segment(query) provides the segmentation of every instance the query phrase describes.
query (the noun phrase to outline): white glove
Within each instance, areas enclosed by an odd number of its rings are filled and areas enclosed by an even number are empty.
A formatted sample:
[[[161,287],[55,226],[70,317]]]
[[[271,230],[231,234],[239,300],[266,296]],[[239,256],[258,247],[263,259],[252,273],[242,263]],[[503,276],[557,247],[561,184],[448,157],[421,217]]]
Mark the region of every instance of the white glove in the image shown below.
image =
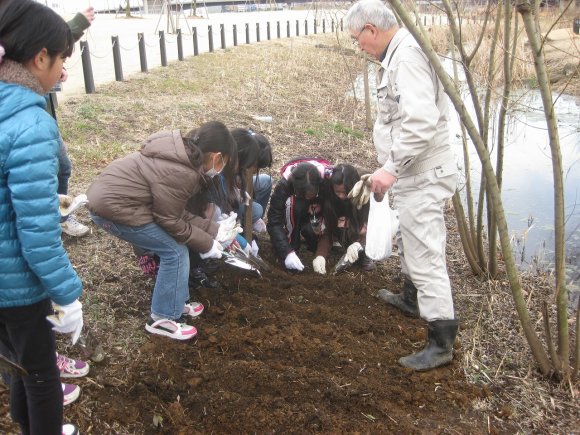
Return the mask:
[[[304,267],[302,263],[294,251],[293,251],[289,253],[285,259],[285,265],[287,269],[295,270],[299,271],[303,271]]]
[[[236,221],[237,215],[232,211],[228,217],[219,222],[220,225],[215,239],[223,245],[221,246],[227,247],[230,245],[237,235],[243,232],[243,229],[238,225]]]
[[[61,306],[53,302],[53,308],[55,312],[54,314],[47,316],[47,320],[53,325],[53,330],[60,333],[71,334],[72,336],[72,344],[74,345],[80,336],[81,331],[83,327],[83,318],[82,305],[78,299],[70,304]]]
[[[216,222],[221,224],[225,221],[229,221],[228,222],[233,220],[235,222],[237,218],[237,215],[234,211],[230,212],[230,214],[222,213],[218,206],[216,206],[216,213],[219,211],[220,214],[217,219]]]
[[[74,198],[68,195],[59,194],[59,207],[62,218],[68,216],[78,209],[80,207],[88,203],[87,195],[83,194],[79,195]]]
[[[359,242],[355,242],[348,246],[348,247],[346,251],[346,257],[350,263],[353,263],[357,261],[359,257],[359,252],[363,250],[362,246]]]
[[[257,232],[257,233],[261,233],[266,232],[267,229],[264,220],[260,218],[253,224],[253,230]]]
[[[250,253],[254,256],[257,256],[258,254],[259,248],[255,240],[252,240],[250,249]]]
[[[219,259],[222,257],[223,249],[222,245],[214,239],[211,249],[205,253],[201,253],[199,254],[201,259],[205,259],[210,258]]]
[[[313,261],[313,268],[316,273],[322,274],[326,274],[326,267],[325,269],[326,262],[325,258],[322,256],[317,256]]]
[[[371,178],[372,174],[366,174],[361,176],[361,178],[353,187],[349,193],[348,197],[355,206],[360,210],[363,206],[369,202],[371,192],[370,188],[371,182]]]

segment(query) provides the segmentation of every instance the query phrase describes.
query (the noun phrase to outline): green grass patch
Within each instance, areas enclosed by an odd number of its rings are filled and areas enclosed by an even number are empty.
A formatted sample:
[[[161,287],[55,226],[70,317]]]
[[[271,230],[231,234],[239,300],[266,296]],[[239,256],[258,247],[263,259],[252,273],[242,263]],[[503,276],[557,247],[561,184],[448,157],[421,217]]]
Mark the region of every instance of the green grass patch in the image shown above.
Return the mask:
[[[363,139],[365,135],[362,131],[356,130],[352,128],[346,126],[340,123],[336,123],[332,124],[332,130],[336,133],[348,135],[354,137],[358,139]]]

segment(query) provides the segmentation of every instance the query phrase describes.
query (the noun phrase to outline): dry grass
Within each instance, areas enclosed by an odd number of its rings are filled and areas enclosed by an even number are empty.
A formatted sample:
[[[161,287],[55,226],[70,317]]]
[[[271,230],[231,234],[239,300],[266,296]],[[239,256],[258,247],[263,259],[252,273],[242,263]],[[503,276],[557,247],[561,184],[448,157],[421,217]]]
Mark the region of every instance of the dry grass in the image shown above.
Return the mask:
[[[71,184],[72,193],[81,193],[107,163],[136,149],[148,135],[159,130],[179,128],[186,131],[208,120],[218,119],[233,127],[250,127],[267,135],[273,145],[275,170],[290,157],[317,154],[336,162],[349,162],[362,166],[375,167],[375,156],[370,133],[364,129],[364,107],[346,95],[359,68],[359,59],[342,50],[337,51],[327,48],[336,44],[335,36],[319,36],[259,44],[204,55],[136,76],[123,83],[112,83],[95,94],[65,102],[60,107],[60,125],[74,164],[74,177]],[[492,414],[494,427],[503,419],[512,420],[523,432],[560,433],[574,431],[580,415],[578,404],[571,399],[569,386],[555,384],[538,376],[517,320],[507,282],[486,283],[474,279],[466,266],[456,230],[449,233],[450,244],[449,267],[456,297],[457,311],[462,319],[461,341],[467,375],[472,381],[485,386],[489,394],[473,405]],[[144,335],[115,334],[115,331],[141,331],[144,306],[142,295],[132,294],[125,289],[137,286],[141,278],[127,245],[113,238],[98,237],[66,242],[75,266],[85,283],[86,324],[106,332],[115,339],[109,345],[130,357],[137,350]],[[533,290],[533,301],[548,297],[551,286],[540,279],[525,279],[526,288]],[[259,123],[251,115],[271,115],[273,123]],[[123,383],[124,379],[111,379],[112,383]],[[109,255],[119,251],[126,255]],[[96,288],[94,282],[105,283]]]
[[[503,39],[503,20],[500,26],[498,40],[495,53],[492,80],[489,82],[488,76],[495,19],[489,21],[484,29],[482,15],[477,22],[471,18],[469,22],[461,26],[461,38],[467,54],[471,54],[482,32],[486,34],[483,39],[470,66],[471,71],[479,89],[484,90],[490,87],[497,98],[501,97],[503,82],[503,60],[504,54]],[[555,91],[575,95],[580,92],[578,67],[579,69],[580,46],[571,42],[563,48],[553,45],[547,44],[545,48],[546,58],[548,73],[552,80]],[[537,84],[534,64],[521,18],[518,14],[518,34],[515,55],[515,62],[512,75],[512,89],[523,87],[536,88]],[[450,56],[450,31],[448,26],[427,26],[427,31],[436,52],[443,56]],[[549,30],[553,36],[555,29],[566,28],[571,28],[571,18],[566,16],[560,17],[551,11],[542,14],[540,18],[540,27],[544,36]],[[495,18],[496,14],[495,8],[492,13]],[[513,40],[513,25],[511,39]],[[550,32],[546,38],[550,39]]]

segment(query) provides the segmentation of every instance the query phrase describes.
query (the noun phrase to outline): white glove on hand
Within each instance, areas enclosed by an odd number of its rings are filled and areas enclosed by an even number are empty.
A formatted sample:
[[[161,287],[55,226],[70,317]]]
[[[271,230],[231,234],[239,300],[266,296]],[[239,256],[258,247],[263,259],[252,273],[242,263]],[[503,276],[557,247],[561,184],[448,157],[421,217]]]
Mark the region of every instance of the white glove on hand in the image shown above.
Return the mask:
[[[220,224],[220,225],[226,221],[231,222],[232,220],[235,224],[235,222],[237,218],[237,214],[233,211],[229,213],[231,214],[221,213],[218,218],[216,222]],[[218,210],[221,212],[221,210],[216,205],[216,210]]]
[[[372,174],[366,174],[361,176],[361,178],[353,187],[349,193],[348,197],[355,206],[360,210],[363,206],[369,202],[371,192],[370,188],[371,182],[371,178]]]
[[[299,271],[303,271],[304,267],[302,263],[298,257],[295,252],[291,251],[287,256],[285,260],[285,265],[287,269],[295,270]]]
[[[325,258],[322,256],[317,256],[313,261],[313,268],[316,273],[322,274],[326,274],[326,267],[325,269],[326,262]]]
[[[236,223],[237,214],[232,211],[228,217],[219,222],[220,225],[215,239],[223,245],[221,246],[227,247],[230,245],[237,235],[243,232],[243,229]]]
[[[78,299],[70,304],[61,306],[53,302],[53,308],[55,312],[54,314],[47,316],[47,320],[53,325],[53,330],[60,333],[71,334],[72,336],[72,345],[76,344],[83,327],[83,318],[82,305]]]
[[[267,228],[265,223],[263,219],[259,218],[253,225],[253,230],[257,232],[257,233],[261,233],[266,232]]]
[[[218,242],[215,239],[211,248],[208,252],[199,254],[201,259],[205,259],[210,258],[219,259],[222,257],[223,249],[222,245]]]
[[[348,247],[346,251],[346,257],[350,263],[353,263],[357,261],[359,257],[359,252],[363,250],[363,249],[362,245],[358,242],[354,242],[349,246]]]
[[[257,256],[258,254],[259,248],[255,240],[252,240],[250,249],[250,253],[254,256]]]

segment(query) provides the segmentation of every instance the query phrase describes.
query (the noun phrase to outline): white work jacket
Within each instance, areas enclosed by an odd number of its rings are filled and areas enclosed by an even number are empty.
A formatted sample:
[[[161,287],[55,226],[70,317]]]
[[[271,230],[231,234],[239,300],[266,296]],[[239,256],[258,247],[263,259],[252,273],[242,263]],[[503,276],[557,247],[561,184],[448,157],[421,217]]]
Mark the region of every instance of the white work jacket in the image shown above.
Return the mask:
[[[373,133],[373,141],[378,154],[378,161],[387,172],[399,178],[421,173],[454,160],[449,143],[447,98],[440,82],[426,56],[408,30],[401,28],[396,33],[390,43],[377,75],[377,87],[378,111]]]

